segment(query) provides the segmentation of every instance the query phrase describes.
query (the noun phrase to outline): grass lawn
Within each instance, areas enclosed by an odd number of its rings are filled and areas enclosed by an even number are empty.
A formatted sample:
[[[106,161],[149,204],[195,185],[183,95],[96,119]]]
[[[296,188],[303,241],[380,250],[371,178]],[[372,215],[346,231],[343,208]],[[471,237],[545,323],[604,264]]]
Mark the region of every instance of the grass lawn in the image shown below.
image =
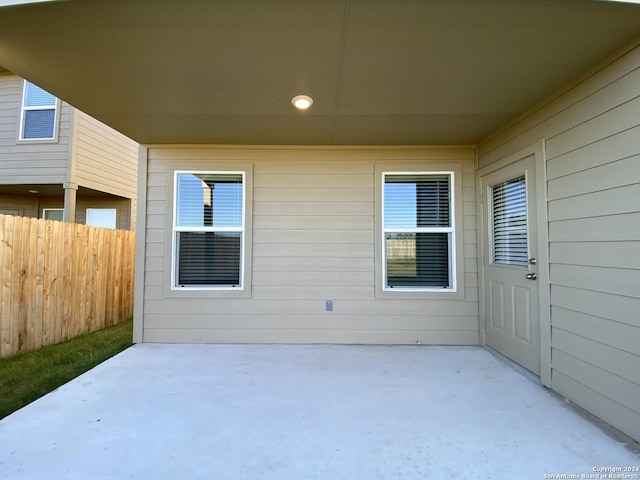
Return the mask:
[[[127,320],[117,325],[92,333],[84,334],[60,344],[47,346],[37,351],[17,354],[0,360],[0,419],[4,417],[51,391],[132,345],[132,320]]]
[[[390,277],[416,277],[416,258],[397,258],[399,259],[387,260],[387,272]]]

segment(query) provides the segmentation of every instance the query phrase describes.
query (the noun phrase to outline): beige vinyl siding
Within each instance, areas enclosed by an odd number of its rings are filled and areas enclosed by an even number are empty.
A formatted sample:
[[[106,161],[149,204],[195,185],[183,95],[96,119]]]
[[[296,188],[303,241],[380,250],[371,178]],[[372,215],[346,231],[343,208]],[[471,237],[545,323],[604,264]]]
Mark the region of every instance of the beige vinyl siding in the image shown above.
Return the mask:
[[[34,218],[38,218],[39,210],[38,206],[39,202],[37,197],[28,197],[5,195],[0,195],[0,213],[11,212],[17,212],[17,215]]]
[[[137,190],[137,174],[138,144],[132,140],[77,109],[74,126],[73,145],[74,182],[81,186],[126,198],[132,200],[127,216],[133,228],[135,221]]]
[[[640,97],[640,48],[634,48],[574,86],[479,146],[479,166],[483,167],[543,138],[546,142],[546,173],[547,177],[551,298],[552,388],[634,438],[640,438]]]
[[[201,147],[149,147],[147,180],[146,239],[143,342],[236,342],[417,344],[479,344],[475,216],[474,149],[440,149],[274,148],[256,149]],[[421,299],[418,293],[414,299],[375,298],[375,224],[374,183],[376,162],[395,162],[418,162],[428,170],[430,164],[458,163],[463,171],[464,219],[464,242],[465,290],[463,299]],[[170,292],[167,283],[171,259],[166,254],[172,220],[169,215],[173,193],[168,188],[172,165],[184,171],[204,162],[214,171],[219,161],[231,169],[235,162],[253,165],[253,217],[249,225],[253,235],[252,251],[251,298],[207,298],[206,292],[199,296],[180,297],[180,292]],[[325,300],[333,300],[333,312],[325,312]]]
[[[36,141],[18,141],[19,133],[23,83],[23,79],[14,75],[0,75],[0,176],[3,184],[60,184],[66,181],[69,155],[69,140],[72,111],[72,107],[60,101],[58,133],[57,141],[48,142]]]

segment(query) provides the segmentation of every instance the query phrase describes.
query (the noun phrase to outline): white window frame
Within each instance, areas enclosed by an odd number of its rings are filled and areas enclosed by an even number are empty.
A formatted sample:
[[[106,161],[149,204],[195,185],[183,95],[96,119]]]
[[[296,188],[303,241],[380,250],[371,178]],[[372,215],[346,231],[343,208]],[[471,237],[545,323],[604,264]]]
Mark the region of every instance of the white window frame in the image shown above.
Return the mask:
[[[375,241],[375,288],[376,298],[396,299],[455,300],[465,298],[463,229],[462,172],[462,162],[437,162],[425,160],[426,161],[405,161],[376,163],[375,168],[375,226],[376,230]],[[386,287],[386,231],[399,231],[393,228],[384,229],[384,200],[385,176],[390,174],[400,174],[415,175],[419,174],[432,175],[450,174],[450,207],[451,231],[451,238],[449,244],[449,273],[451,280],[451,288],[434,287],[396,287],[390,288]],[[445,227],[436,227],[432,231]]]
[[[488,199],[489,205],[489,220],[490,228],[489,232],[491,233],[489,240],[490,248],[489,257],[491,265],[495,265],[504,268],[521,268],[529,266],[530,248],[529,222],[528,215],[529,212],[527,199],[528,187],[526,173],[521,175],[507,179],[489,187]],[[526,250],[520,263],[511,262],[507,263],[503,262],[497,262],[495,256],[496,251],[495,230],[495,212],[494,189],[498,186],[506,185],[507,183],[522,179],[522,184],[524,187],[524,192],[521,204],[524,208],[525,219],[524,224],[524,230],[526,237],[524,244]],[[507,199],[505,198],[504,208],[507,209]]]
[[[91,207],[86,209],[85,215],[85,224],[89,226],[95,226],[99,228],[107,228],[118,229],[118,212],[116,208],[101,208]],[[92,225],[89,223],[90,211],[109,211],[114,213],[114,227],[109,227],[98,225]]]
[[[410,172],[398,171],[392,171],[390,172],[382,172],[382,240],[383,244],[382,253],[383,257],[382,268],[383,276],[382,278],[384,291],[406,291],[429,292],[456,291],[456,282],[455,267],[456,263],[455,252],[455,231],[454,222],[455,208],[453,200],[454,196],[454,171],[414,171]],[[449,202],[449,215],[450,227],[442,227],[389,228],[385,227],[385,181],[387,176],[396,176],[398,175],[423,175],[428,176],[445,175],[449,176],[449,193],[450,197]],[[386,252],[386,233],[447,233],[449,237],[448,244],[448,270],[450,287],[388,287]]]
[[[26,99],[27,85],[31,84],[36,85],[26,80],[23,81],[22,99],[21,103],[18,142],[35,143],[56,143],[58,140],[60,107],[60,100],[56,97],[53,105],[26,106],[25,103]],[[24,129],[26,118],[26,111],[35,111],[36,110],[54,110],[54,116],[52,133],[52,137],[32,138],[24,138]]]
[[[46,216],[47,212],[54,211],[63,213],[63,220],[61,221],[64,221],[64,209],[62,208],[43,208],[42,218],[46,220],[47,219]]]
[[[247,225],[247,172],[240,170],[175,170],[173,173],[173,210],[171,230],[171,273],[170,286],[172,291],[232,291],[245,292],[245,278]],[[177,285],[177,236],[178,232],[233,232],[241,234],[240,249],[239,282],[239,286],[183,286]],[[178,183],[177,179],[179,174],[202,174],[225,175],[242,175],[242,219],[240,227],[218,227],[214,226],[202,227],[181,227],[177,226],[178,207],[178,198],[177,191]]]

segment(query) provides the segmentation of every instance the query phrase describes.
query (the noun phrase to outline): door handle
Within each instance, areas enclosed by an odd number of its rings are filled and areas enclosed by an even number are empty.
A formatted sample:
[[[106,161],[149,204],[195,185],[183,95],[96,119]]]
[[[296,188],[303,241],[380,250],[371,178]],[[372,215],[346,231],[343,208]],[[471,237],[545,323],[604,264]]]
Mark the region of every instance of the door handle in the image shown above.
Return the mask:
[[[537,274],[535,273],[528,273],[530,274],[526,274],[526,278],[530,280],[536,280],[537,278]]]

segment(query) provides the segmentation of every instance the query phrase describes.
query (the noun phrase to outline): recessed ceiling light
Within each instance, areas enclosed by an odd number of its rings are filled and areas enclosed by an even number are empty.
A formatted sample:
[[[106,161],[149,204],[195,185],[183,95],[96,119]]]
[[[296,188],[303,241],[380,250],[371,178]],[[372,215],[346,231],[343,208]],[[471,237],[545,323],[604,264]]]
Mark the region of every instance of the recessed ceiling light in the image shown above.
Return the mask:
[[[27,191],[30,193],[35,194],[39,193],[39,191],[38,190],[34,190],[32,189]]]
[[[291,103],[297,108],[301,110],[305,110],[309,108],[313,103],[313,99],[310,97],[306,95],[298,95],[294,97],[293,97]]]

